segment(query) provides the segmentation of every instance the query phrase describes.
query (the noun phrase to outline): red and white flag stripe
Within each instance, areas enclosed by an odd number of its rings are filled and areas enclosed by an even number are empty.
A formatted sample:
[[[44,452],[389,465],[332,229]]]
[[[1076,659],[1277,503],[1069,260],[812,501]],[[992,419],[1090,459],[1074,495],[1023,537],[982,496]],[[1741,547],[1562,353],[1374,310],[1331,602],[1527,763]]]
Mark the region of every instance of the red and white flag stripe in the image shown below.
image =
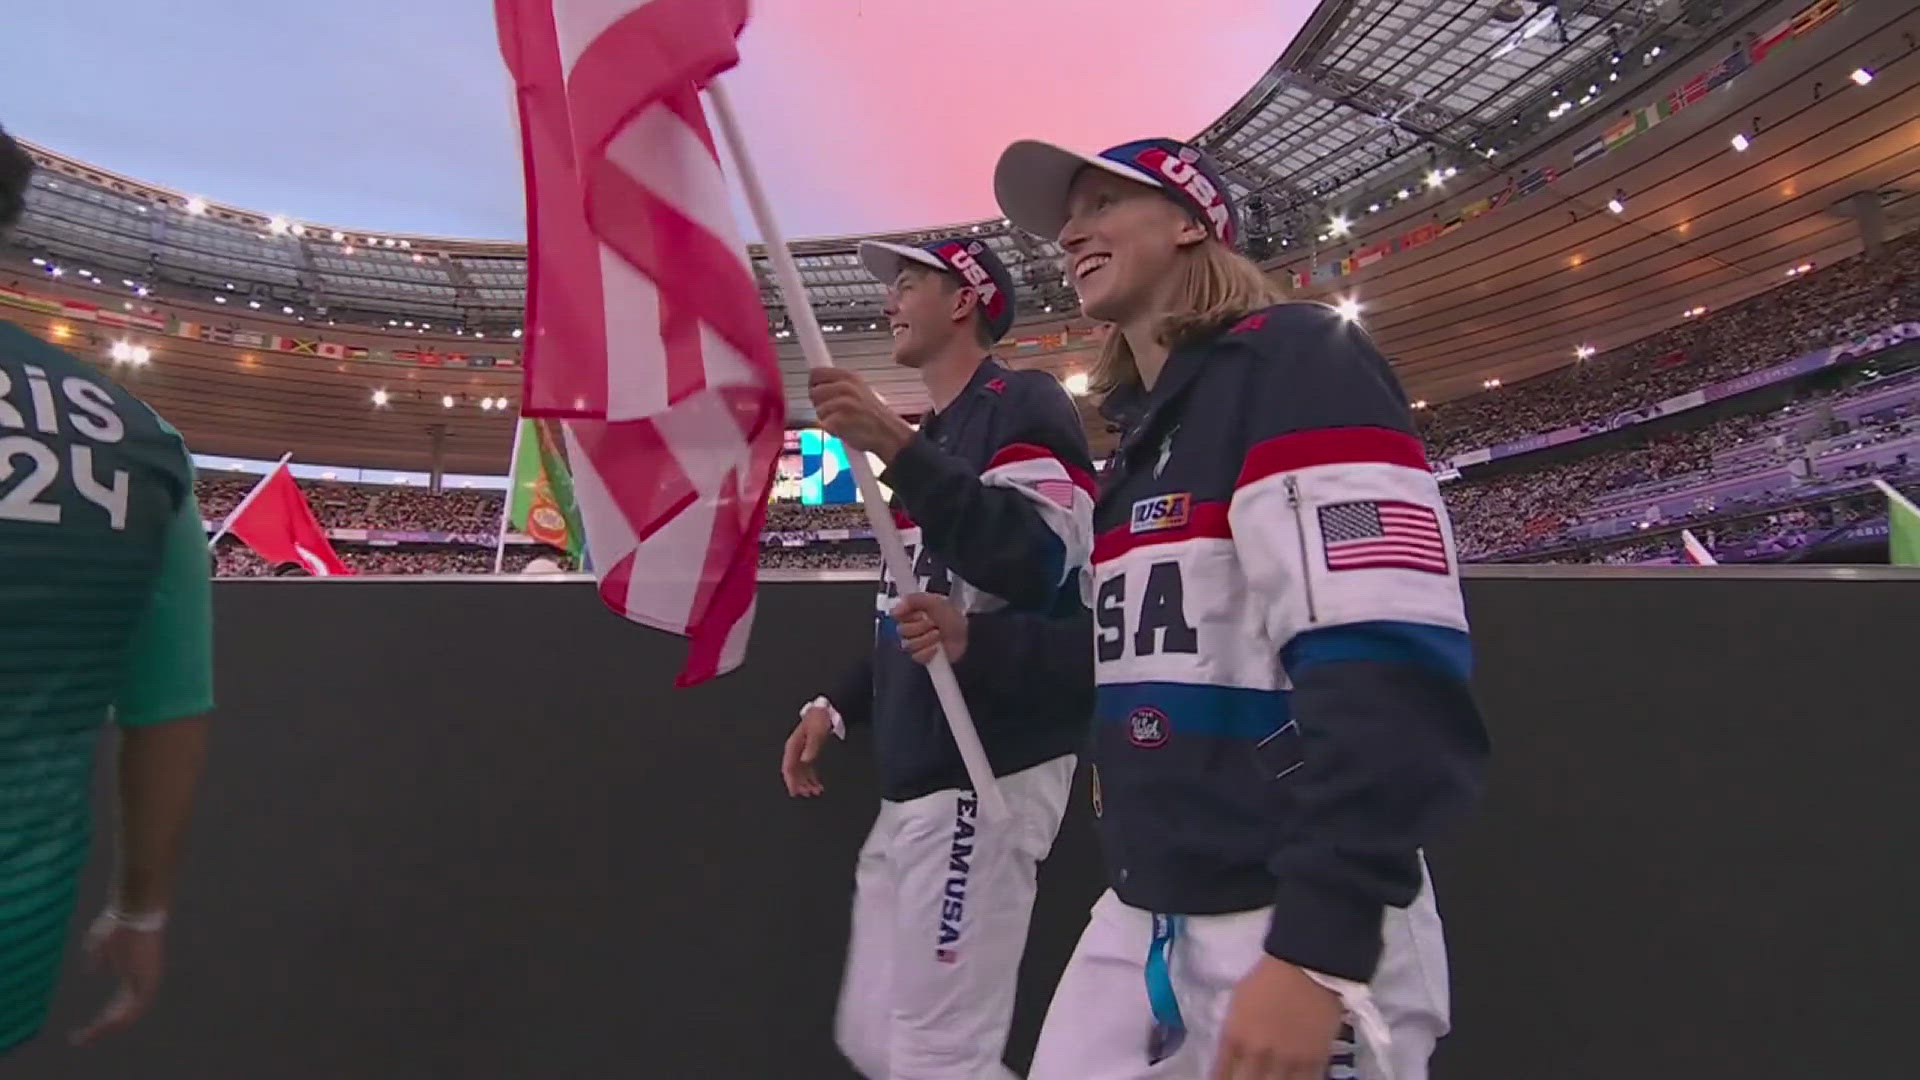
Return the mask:
[[[605,603],[631,620],[690,636],[693,644],[680,683],[698,682],[738,665],[750,630],[759,536],[785,421],[781,383],[759,296],[728,205],[724,175],[697,96],[700,87],[737,61],[735,42],[746,18],[745,0],[495,0],[502,50],[515,82],[526,171],[529,241],[524,414],[562,418],[588,550]]]

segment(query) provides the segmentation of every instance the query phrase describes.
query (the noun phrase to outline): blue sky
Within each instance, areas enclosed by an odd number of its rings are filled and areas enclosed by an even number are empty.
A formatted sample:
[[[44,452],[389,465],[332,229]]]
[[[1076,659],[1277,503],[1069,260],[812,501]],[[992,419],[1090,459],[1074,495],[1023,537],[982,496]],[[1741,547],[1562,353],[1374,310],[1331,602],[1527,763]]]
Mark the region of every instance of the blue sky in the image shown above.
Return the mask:
[[[176,0],[167,5],[18,3],[7,13],[8,62],[0,67],[0,123],[18,135],[121,173],[233,205],[327,224],[431,234],[519,239],[523,234],[521,171],[488,0]],[[1312,8],[1311,0],[761,0],[742,44],[743,64],[728,78],[783,228],[792,237],[920,227],[994,216],[988,177],[997,149],[1015,137],[1057,138],[1093,149],[1148,134],[1191,135],[1238,97],[1277,56]]]

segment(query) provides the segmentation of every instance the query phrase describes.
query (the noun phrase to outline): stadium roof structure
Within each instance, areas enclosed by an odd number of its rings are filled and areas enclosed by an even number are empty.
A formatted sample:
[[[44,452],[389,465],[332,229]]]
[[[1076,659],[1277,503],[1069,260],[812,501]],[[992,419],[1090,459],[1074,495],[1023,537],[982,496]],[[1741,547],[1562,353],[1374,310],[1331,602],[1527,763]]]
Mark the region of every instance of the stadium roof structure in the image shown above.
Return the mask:
[[[1243,207],[1250,251],[1301,296],[1353,304],[1416,398],[1440,401],[1573,362],[1576,348],[1610,348],[1775,284],[1785,269],[1832,262],[1861,250],[1857,195],[1869,197],[1887,229],[1906,222],[1920,142],[1911,38],[1920,15],[1899,0],[1560,0],[1327,0],[1259,82],[1195,140],[1219,159]],[[35,147],[40,164],[26,216],[0,261],[71,267],[121,303],[159,304],[180,319],[218,319],[357,341],[374,356],[413,352],[398,336],[443,353],[510,352],[523,309],[526,255],[519,244],[388,233],[281,219],[156,187]],[[390,372],[349,358],[281,378],[273,356],[240,376],[228,351],[200,342],[209,359],[190,392],[238,403],[275,394],[282,440],[360,446],[390,467],[419,467],[425,429],[453,398],[490,400],[513,391],[512,369]],[[1021,287],[1010,361],[1066,374],[1087,363],[1093,327],[1077,315],[1052,242],[989,219],[885,237],[909,241],[956,233],[980,237],[1005,259]],[[879,287],[858,266],[855,236],[801,240],[792,247],[837,361],[861,370],[906,415],[925,408],[917,379],[889,363]],[[478,471],[505,458],[508,410],[462,418],[446,448],[457,470]],[[803,369],[766,259],[751,253],[787,378],[794,420],[807,420]],[[390,434],[405,401],[370,412],[366,394],[375,383],[409,386],[421,410],[403,436]],[[182,402],[207,413],[198,441],[224,443],[237,409]],[[216,452],[238,453],[275,435],[264,426]],[[1880,72],[1869,87],[1848,81],[1855,66]]]

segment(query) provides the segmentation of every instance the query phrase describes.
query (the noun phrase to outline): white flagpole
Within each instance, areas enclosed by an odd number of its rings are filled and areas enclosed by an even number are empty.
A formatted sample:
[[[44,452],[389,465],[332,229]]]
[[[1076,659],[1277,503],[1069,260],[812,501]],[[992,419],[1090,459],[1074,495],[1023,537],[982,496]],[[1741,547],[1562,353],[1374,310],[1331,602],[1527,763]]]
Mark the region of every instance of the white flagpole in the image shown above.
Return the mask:
[[[1683,546],[1696,565],[1718,565],[1717,561],[1708,550],[1689,529],[1683,528],[1681,532]]]
[[[706,87],[737,169],[743,192],[754,216],[801,347],[810,367],[834,366],[795,264],[773,217],[748,155],[744,137],[719,79]],[[1004,822],[1008,811],[944,649],[927,668],[979,802],[983,818]],[[902,589],[915,580],[912,566],[865,454],[856,449],[847,456],[890,576]]]
[[[1912,514],[1920,517],[1920,508],[1898,490],[1881,478],[1875,477],[1872,482],[1889,500],[1903,506]]]
[[[527,422],[523,416],[516,419],[512,451],[509,462],[508,483],[496,545],[496,555],[493,573],[498,576],[503,571],[504,547],[514,499],[517,493],[517,469],[522,437]]]
[[[218,541],[226,535],[232,522],[254,499],[267,481],[291,460],[290,450],[264,475],[241,501],[228,514],[215,534],[209,541],[209,551],[213,550]]]

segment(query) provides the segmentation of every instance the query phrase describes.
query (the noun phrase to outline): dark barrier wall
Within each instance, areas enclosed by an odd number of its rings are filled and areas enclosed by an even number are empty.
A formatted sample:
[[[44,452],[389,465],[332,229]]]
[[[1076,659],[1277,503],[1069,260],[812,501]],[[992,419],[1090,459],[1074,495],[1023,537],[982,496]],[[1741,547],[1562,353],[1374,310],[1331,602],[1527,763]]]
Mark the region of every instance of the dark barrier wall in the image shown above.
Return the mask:
[[[48,1037],[0,1067],[5,1076],[86,1080],[330,1080],[848,1077],[829,1040],[854,857],[875,801],[863,743],[833,753],[825,799],[790,802],[777,779],[778,750],[798,708],[858,648],[869,592],[849,583],[765,585],[749,669],[700,690],[671,691],[680,646],[604,614],[586,584],[534,581],[279,581],[219,585],[220,726],[173,935],[173,968],[162,1005],[136,1032],[84,1053]],[[1498,766],[1482,813],[1432,860],[1455,957],[1456,1027],[1435,1071],[1444,1080],[1754,1080],[1906,1075],[1918,827],[1910,793],[1920,749],[1920,579],[1773,570],[1765,578],[1706,572],[1473,580],[1468,588]],[[1011,1059],[1024,1065],[1049,992],[1101,881],[1082,796],[1043,877]],[[105,987],[75,967],[57,1005],[56,1035],[102,1001]],[[101,894],[97,858],[85,915]]]

